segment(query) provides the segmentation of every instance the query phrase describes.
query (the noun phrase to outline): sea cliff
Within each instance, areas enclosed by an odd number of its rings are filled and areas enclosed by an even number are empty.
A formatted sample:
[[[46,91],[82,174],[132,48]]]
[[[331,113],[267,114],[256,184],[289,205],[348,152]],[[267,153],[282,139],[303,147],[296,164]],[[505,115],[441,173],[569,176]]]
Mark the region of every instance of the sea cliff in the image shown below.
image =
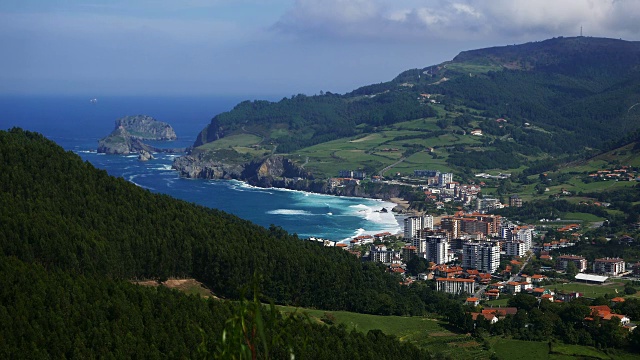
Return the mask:
[[[250,185],[265,188],[279,188],[340,196],[346,196],[379,199],[391,201],[395,198],[401,198],[410,191],[406,186],[381,183],[365,182],[359,184],[355,183],[336,185],[330,181],[322,179],[315,179],[313,175],[283,156],[271,156],[266,158],[245,163],[229,163],[219,159],[212,159],[208,153],[198,153],[175,158],[171,168],[178,171],[181,176],[186,178],[238,180],[246,182]],[[394,211],[405,212],[404,208],[396,207]]]

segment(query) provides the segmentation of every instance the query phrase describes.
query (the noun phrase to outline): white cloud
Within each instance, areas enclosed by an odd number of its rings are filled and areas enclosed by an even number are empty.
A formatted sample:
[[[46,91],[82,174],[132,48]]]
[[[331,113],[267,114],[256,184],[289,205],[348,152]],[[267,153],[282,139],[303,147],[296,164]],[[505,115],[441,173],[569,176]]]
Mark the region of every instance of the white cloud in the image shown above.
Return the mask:
[[[453,40],[484,39],[488,38],[517,39],[532,37],[570,36],[578,34],[581,26],[585,29],[585,35],[609,37],[626,37],[637,38],[640,34],[640,1],[622,0],[496,0],[489,1],[473,0],[461,0],[454,2],[439,0],[414,1],[410,0],[396,0],[392,2],[381,0],[297,0],[291,9],[283,15],[274,28],[283,32],[300,36],[321,36],[339,38],[368,38],[372,40],[387,38],[412,41],[416,38],[443,38]]]

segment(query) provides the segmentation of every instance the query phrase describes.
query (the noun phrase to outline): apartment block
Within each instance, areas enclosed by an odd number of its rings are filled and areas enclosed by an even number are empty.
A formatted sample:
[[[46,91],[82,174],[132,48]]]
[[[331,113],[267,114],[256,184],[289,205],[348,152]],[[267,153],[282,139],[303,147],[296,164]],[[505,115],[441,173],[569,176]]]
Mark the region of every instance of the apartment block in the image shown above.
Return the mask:
[[[579,272],[584,272],[587,268],[587,261],[584,257],[580,256],[572,255],[562,255],[557,258],[556,265],[557,270],[566,270],[569,262],[573,262],[576,266]]]

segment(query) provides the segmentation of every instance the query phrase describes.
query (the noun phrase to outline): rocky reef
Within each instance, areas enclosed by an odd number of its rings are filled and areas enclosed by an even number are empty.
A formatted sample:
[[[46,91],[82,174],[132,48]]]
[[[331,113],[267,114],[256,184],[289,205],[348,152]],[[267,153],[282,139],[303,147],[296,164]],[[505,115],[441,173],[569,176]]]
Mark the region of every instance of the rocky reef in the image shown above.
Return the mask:
[[[126,116],[115,121],[115,128],[111,134],[99,140],[97,151],[98,153],[115,154],[127,154],[138,153],[143,154],[140,159],[144,161],[154,158],[149,153],[158,152],[178,153],[186,150],[183,148],[159,148],[144,143],[143,140],[175,140],[177,137],[175,132],[169,124],[155,120],[154,118],[144,115],[138,115],[136,116]]]

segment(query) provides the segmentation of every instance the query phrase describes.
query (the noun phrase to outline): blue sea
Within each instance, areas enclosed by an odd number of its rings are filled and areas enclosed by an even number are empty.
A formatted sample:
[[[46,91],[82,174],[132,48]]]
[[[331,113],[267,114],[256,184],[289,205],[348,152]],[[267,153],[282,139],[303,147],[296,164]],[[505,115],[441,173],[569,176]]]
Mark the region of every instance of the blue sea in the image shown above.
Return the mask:
[[[127,156],[96,154],[97,142],[113,130],[116,119],[123,116],[143,114],[171,124],[178,136],[178,141],[154,143],[155,146],[184,147],[192,145],[197,135],[216,114],[230,110],[239,102],[252,98],[216,97],[102,97],[92,104],[90,98],[74,97],[5,97],[0,97],[0,130],[17,127],[41,133],[67,150],[72,151],[98,168],[106,170],[111,175],[123,178],[145,189],[209,207],[220,209],[266,227],[272,224],[280,226],[289,232],[298,234],[301,238],[316,237],[338,241],[344,241],[354,236],[388,231],[395,234],[400,231],[398,219],[391,213],[380,212],[381,208],[392,209],[394,204],[371,199],[340,197],[285,190],[256,188],[237,181],[211,180],[193,180],[181,178],[170,166],[176,154],[154,154],[155,159],[145,162],[138,161],[135,155]]]

